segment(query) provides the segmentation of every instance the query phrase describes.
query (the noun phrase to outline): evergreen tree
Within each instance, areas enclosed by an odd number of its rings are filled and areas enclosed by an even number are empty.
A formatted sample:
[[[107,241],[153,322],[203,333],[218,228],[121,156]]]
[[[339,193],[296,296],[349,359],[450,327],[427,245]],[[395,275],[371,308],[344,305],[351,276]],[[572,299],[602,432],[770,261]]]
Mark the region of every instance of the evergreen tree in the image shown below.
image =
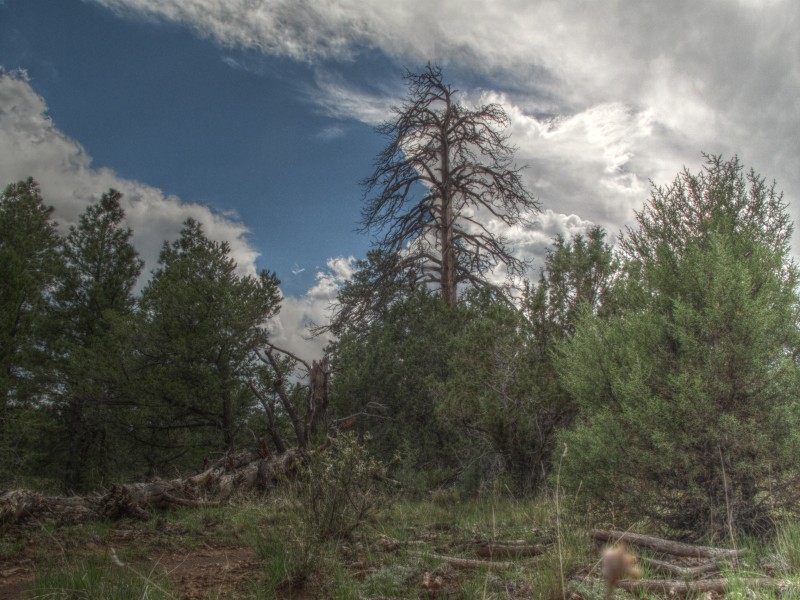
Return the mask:
[[[133,231],[123,226],[124,212],[120,205],[121,193],[111,189],[95,204],[88,207],[81,216],[77,227],[72,227],[63,245],[66,267],[54,295],[54,310],[51,323],[54,330],[48,342],[55,361],[58,381],[56,399],[52,407],[57,412],[59,427],[50,437],[53,451],[49,466],[62,468],[65,489],[79,490],[108,477],[112,464],[119,465],[125,458],[120,445],[131,400],[127,393],[130,387],[125,368],[130,356],[129,327],[135,304],[132,292],[143,265],[130,241]]]
[[[258,277],[238,275],[227,243],[214,242],[206,237],[200,224],[191,219],[186,222],[178,240],[163,247],[157,268],[143,293],[141,303],[144,321],[139,349],[142,362],[142,382],[147,400],[142,422],[136,435],[153,449],[147,455],[152,470],[181,458],[180,464],[196,467],[209,452],[232,450],[242,434],[241,427],[255,400],[246,380],[253,368],[253,351],[267,340],[266,321],[279,310],[280,296],[276,276],[265,271]]]
[[[579,314],[606,311],[605,299],[616,268],[610,248],[605,242],[603,229],[593,228],[585,235],[577,235],[569,242],[557,236],[554,247],[548,254],[538,284],[527,289],[520,309],[491,297],[471,296],[470,302],[481,306],[456,337],[450,355],[450,377],[443,389],[440,413],[445,420],[472,440],[466,451],[471,456],[472,484],[485,483],[505,473],[508,487],[522,496],[535,492],[549,469],[556,436],[576,415],[576,407],[560,382],[554,359],[553,347],[571,336]]]
[[[699,175],[684,171],[667,188],[655,188],[643,210],[637,214],[638,228],[628,230],[621,243],[626,275],[619,282],[618,308],[607,322],[588,315],[579,322],[573,340],[565,346],[560,368],[566,387],[576,399],[581,415],[576,427],[562,438],[569,448],[561,481],[582,497],[617,507],[617,515],[647,516],[688,535],[725,532],[730,524],[750,531],[768,527],[783,498],[776,492],[796,469],[798,402],[798,270],[788,254],[792,227],[781,195],[753,171],[745,172],[736,158],[726,162],[712,155]]]
[[[40,408],[47,400],[52,387],[45,355],[47,343],[46,321],[52,292],[62,269],[62,261],[58,251],[60,240],[51,217],[53,209],[44,205],[38,184],[32,179],[7,186],[0,197],[0,481],[16,478],[30,478],[42,449],[40,431],[48,417]]]
[[[382,459],[389,461],[397,454],[402,458],[399,476],[403,477],[410,489],[425,490],[454,478],[457,472],[456,450],[459,444],[451,427],[446,427],[437,414],[438,398],[436,386],[449,378],[449,348],[454,335],[463,327],[467,314],[460,309],[450,310],[432,292],[422,289],[398,299],[366,328],[359,327],[347,332],[330,348],[332,376],[330,401],[333,412],[342,418],[355,414],[359,415],[356,427],[362,431],[369,430],[373,436],[372,445]]]

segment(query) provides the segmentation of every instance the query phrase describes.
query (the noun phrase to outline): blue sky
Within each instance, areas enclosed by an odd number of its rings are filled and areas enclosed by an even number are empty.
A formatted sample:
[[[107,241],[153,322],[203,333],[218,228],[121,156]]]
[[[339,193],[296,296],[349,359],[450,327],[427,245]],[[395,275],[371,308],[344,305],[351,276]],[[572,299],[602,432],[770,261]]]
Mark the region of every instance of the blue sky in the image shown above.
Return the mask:
[[[650,181],[665,185],[685,166],[697,171],[702,162],[701,152],[735,155],[783,188],[795,221],[800,213],[800,2],[789,0],[673,0],[669,2],[554,0],[461,0],[457,3],[413,0],[0,0],[0,185],[34,176],[65,227],[109,186],[123,191],[136,246],[152,269],[162,240],[175,238],[187,216],[202,222],[211,238],[229,241],[243,273],[265,268],[279,273],[285,298],[275,338],[298,352],[317,353],[321,343],[303,340],[309,323],[324,321],[326,309],[369,245],[368,237],[355,233],[362,199],[359,181],[370,174],[373,159],[384,143],[372,130],[404,96],[402,70],[437,61],[467,104],[500,103],[512,119],[509,133],[527,186],[543,205],[532,226],[501,230],[516,246],[519,257],[534,260],[533,277],[553,236],[578,234],[594,223],[604,226],[612,237],[631,222],[649,193]]]
[[[250,230],[249,241],[260,254],[257,267],[277,271],[288,294],[304,293],[329,256],[363,254],[369,239],[353,234],[359,214],[361,193],[358,182],[368,174],[372,161],[382,143],[369,124],[327,117],[305,96],[313,75],[309,64],[223,46],[197,37],[188,26],[120,18],[101,6],[74,0],[10,0],[0,11],[0,63],[8,69],[21,68],[27,70],[32,88],[45,99],[56,127],[84,146],[96,166],[112,167],[120,177],[145,182],[186,201],[203,203],[224,214],[233,211]],[[373,63],[370,70],[401,72],[395,65]]]

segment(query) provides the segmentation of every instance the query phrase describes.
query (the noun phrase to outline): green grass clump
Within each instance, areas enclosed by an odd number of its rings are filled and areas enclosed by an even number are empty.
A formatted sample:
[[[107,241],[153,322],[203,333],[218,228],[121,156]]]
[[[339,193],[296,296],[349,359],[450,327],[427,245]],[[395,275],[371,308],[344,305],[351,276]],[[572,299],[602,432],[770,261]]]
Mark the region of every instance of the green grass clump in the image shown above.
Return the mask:
[[[108,557],[90,557],[82,560],[68,561],[41,569],[36,572],[32,593],[34,600],[106,600],[112,598],[116,600],[161,600],[172,599],[176,597],[171,591],[169,583],[163,578],[157,578],[150,574],[140,574],[127,567],[114,565]]]
[[[318,566],[316,548],[304,544],[300,541],[292,538],[287,531],[273,530],[264,530],[260,535],[254,537],[253,544],[257,555],[263,563],[266,589],[274,595],[280,588],[288,588],[302,584]]]
[[[782,570],[796,574],[800,573],[800,521],[789,521],[778,526],[774,546],[775,555],[780,564]]]

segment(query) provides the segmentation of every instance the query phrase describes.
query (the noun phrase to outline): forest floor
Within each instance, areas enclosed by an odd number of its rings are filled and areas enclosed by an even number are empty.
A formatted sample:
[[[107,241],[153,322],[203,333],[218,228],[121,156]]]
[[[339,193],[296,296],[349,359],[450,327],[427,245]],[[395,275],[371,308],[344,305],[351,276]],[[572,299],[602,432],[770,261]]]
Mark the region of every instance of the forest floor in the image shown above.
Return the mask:
[[[588,536],[589,525],[566,515],[557,520],[553,502],[494,499],[468,501],[397,502],[384,506],[350,541],[325,543],[304,540],[302,515],[289,499],[277,495],[266,499],[241,501],[227,507],[171,510],[146,521],[103,522],[64,526],[32,522],[0,532],[0,600],[44,598],[51,599],[305,599],[494,598],[526,598],[592,600],[604,598],[606,587],[591,583],[599,574],[599,548]],[[780,580],[796,582],[800,579],[800,525],[767,546],[754,547],[752,556],[740,565],[747,577],[779,574]],[[727,594],[705,593],[697,598],[772,598],[774,593],[735,585]],[[632,594],[618,589],[614,598],[635,598]]]

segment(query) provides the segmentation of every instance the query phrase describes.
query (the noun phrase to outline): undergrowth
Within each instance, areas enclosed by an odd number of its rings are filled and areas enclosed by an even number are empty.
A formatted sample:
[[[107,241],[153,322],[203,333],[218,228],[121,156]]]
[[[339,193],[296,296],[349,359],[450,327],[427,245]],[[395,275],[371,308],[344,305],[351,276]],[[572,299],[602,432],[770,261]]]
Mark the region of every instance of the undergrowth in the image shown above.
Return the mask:
[[[114,598],[156,599],[181,597],[181,592],[163,571],[148,566],[147,558],[166,546],[185,552],[201,552],[207,544],[252,548],[256,561],[245,585],[225,591],[209,593],[209,598],[248,600],[304,598],[346,599],[387,597],[398,598],[445,597],[452,599],[508,599],[563,600],[571,597],[586,600],[602,600],[606,587],[591,583],[599,574],[599,555],[587,532],[596,523],[561,498],[559,520],[553,495],[535,500],[520,500],[499,496],[468,500],[448,495],[421,502],[382,496],[371,517],[344,536],[323,540],[307,534],[306,513],[298,506],[298,497],[285,489],[266,498],[240,499],[236,505],[195,511],[184,509],[162,514],[159,522],[109,524],[98,526],[31,530],[56,554],[54,560],[40,562],[28,597],[60,600]],[[746,557],[722,574],[733,582],[725,598],[800,598],[800,522],[781,523],[773,540],[738,539],[736,544],[747,549]],[[544,553],[534,557],[504,559],[513,564],[507,569],[455,569],[440,557],[444,556],[476,560],[479,543],[506,542],[542,546]],[[746,579],[770,576],[785,583],[780,593],[764,588],[749,590]],[[140,540],[126,545],[118,540],[120,532],[144,532]],[[113,542],[125,567],[115,565],[107,550]],[[7,555],[25,543],[4,539]],[[636,597],[618,589],[613,598],[619,600]],[[645,567],[646,579],[664,576]],[[427,589],[423,582],[439,582],[441,589]],[[648,534],[646,524],[639,523],[633,529]],[[654,594],[640,594],[638,598],[666,599]],[[88,545],[96,549],[92,552],[79,551]]]

